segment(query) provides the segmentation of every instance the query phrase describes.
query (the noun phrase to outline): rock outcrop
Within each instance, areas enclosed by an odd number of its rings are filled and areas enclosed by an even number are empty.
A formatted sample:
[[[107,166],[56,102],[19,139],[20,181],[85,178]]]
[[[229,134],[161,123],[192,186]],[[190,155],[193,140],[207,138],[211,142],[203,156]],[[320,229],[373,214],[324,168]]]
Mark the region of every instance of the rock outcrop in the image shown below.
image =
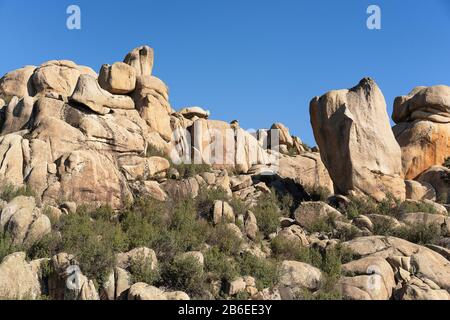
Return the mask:
[[[330,174],[335,186],[336,192],[346,194],[355,193],[369,195],[378,200],[383,199],[388,193],[399,199],[405,199],[405,187],[402,177],[401,150],[395,139],[390,126],[383,95],[374,81],[369,78],[365,78],[354,88],[347,90],[332,91],[320,97],[313,98],[310,105],[311,122],[316,140],[318,144],[322,159]]]
[[[450,87],[442,85],[441,86],[423,87],[418,87],[414,89],[406,96],[401,96],[396,98],[394,104],[394,109],[392,117],[397,124],[393,129],[396,138],[402,149],[402,157],[403,171],[407,179],[415,179],[423,172],[433,166],[442,165],[446,158],[450,157]]]

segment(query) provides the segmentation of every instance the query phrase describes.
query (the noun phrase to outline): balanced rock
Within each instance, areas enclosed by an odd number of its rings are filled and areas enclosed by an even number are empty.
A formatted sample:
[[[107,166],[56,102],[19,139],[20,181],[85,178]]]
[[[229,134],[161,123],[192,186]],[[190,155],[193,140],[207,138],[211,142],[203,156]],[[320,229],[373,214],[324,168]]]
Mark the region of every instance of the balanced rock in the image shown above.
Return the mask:
[[[199,118],[208,119],[209,115],[210,117],[210,112],[201,108],[202,107],[186,107],[188,108],[184,108],[178,112],[184,117],[188,119],[191,119],[195,117]]]
[[[377,85],[371,78],[365,78],[354,88],[347,90],[332,91],[311,101],[310,107],[311,121],[315,137],[319,147],[322,159],[330,174],[336,188],[336,192],[346,194],[352,193],[369,195],[381,201],[388,193],[399,199],[405,199],[405,187],[402,177],[401,150],[391,130],[384,97]]]
[[[105,114],[109,113],[110,109],[134,109],[134,104],[132,99],[129,96],[113,95],[102,89],[96,79],[89,75],[81,75],[79,78],[72,96],[71,95],[71,100],[87,107],[98,114]]]
[[[414,179],[423,172],[433,166],[443,164],[445,159],[450,156],[450,86],[442,86],[422,87],[418,87],[412,90],[410,94],[406,96],[396,97],[394,104],[394,111],[392,117],[397,124],[393,129],[397,140],[402,149],[402,161],[404,173],[407,179]]]
[[[288,128],[281,123],[275,123],[271,126],[270,131],[270,145],[271,145],[273,149],[275,146],[284,145],[288,147],[293,147],[294,143],[292,136],[291,136]],[[279,134],[274,135],[273,136],[273,131],[275,131]],[[275,141],[275,137],[277,137],[279,141]]]
[[[131,52],[127,54],[124,60],[125,63],[131,66],[136,70],[136,74],[140,76],[141,75],[151,75],[153,67],[154,59],[154,53],[153,49],[147,46],[142,46],[132,50]]]
[[[136,70],[132,67],[125,63],[121,62],[117,62],[112,65],[103,65],[100,71],[98,81],[100,85],[103,89],[108,91],[113,94],[126,94],[131,92],[135,89],[136,83]]]

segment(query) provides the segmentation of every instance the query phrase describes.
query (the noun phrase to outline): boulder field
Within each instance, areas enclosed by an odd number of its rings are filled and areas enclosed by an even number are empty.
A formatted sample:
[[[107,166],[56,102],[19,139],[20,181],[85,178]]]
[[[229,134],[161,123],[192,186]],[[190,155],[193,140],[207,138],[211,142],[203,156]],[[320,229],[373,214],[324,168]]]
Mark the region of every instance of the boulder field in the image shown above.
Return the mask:
[[[354,88],[334,90],[312,99],[309,108],[312,128],[318,146],[310,148],[278,121],[266,129],[249,132],[240,127],[238,120],[228,122],[211,119],[211,112],[199,106],[172,107],[168,86],[153,74],[154,50],[144,45],[126,54],[123,60],[100,66],[98,75],[93,69],[65,60],[54,60],[8,72],[0,81],[0,299],[6,299],[151,300],[226,299],[235,298],[261,300],[294,299],[405,300],[450,299],[450,86],[415,87],[408,95],[395,98],[391,127],[384,94],[372,78],[363,78]]]

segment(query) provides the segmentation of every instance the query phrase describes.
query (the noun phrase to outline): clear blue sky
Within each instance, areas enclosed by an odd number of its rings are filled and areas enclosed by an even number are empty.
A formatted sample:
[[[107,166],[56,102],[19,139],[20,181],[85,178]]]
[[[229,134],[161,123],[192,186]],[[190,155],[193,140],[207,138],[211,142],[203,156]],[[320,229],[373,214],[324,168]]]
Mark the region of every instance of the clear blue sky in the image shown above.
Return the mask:
[[[0,74],[30,64],[39,64],[50,59],[70,59],[98,70],[102,64],[120,61],[130,49],[146,43],[156,50],[154,74],[164,80],[170,87],[172,105],[177,109],[188,105],[199,105],[212,111],[212,118],[229,121],[237,118],[244,128],[263,128],[279,121],[284,123],[307,143],[315,144],[310,126],[308,109],[311,98],[332,89],[352,87],[364,76],[372,76],[385,94],[390,114],[395,96],[406,94],[417,85],[450,84],[450,0],[405,1],[395,0],[348,0],[342,1],[326,0],[174,0],[80,1],[50,0],[46,1],[0,0],[0,31],[2,47],[0,51]],[[82,31],[69,31],[66,27],[66,7],[71,4],[80,5],[82,12]],[[366,10],[369,4],[378,4],[382,11],[382,31],[371,31],[366,28]]]

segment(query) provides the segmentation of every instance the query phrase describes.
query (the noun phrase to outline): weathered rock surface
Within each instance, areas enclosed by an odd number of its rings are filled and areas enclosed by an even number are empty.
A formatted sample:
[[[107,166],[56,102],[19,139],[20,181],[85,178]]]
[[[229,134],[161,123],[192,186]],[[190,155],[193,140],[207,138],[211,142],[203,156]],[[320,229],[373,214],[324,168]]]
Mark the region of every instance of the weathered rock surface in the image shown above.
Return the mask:
[[[3,76],[0,80],[0,98],[4,100],[5,103],[9,103],[10,100],[15,96],[19,98],[30,97],[35,95],[35,90],[31,78],[36,69],[36,66],[27,66],[13,71],[12,71]]]
[[[285,156],[280,159],[277,174],[284,178],[290,178],[305,187],[316,189],[320,187],[328,189],[332,194],[334,190],[333,182],[328,172],[321,159],[319,153],[303,152],[301,154],[294,157]]]
[[[322,278],[322,274],[320,270],[312,266],[305,263],[294,261],[283,261],[280,268],[280,286],[284,287],[288,289],[285,295],[284,299],[287,299],[295,297],[295,295],[300,293],[302,289],[310,290],[313,291],[319,288],[320,282]],[[282,296],[283,299],[283,293]]]
[[[15,198],[3,207],[0,216],[0,231],[9,233],[11,235],[13,243],[17,245],[25,244],[29,245],[39,240],[51,231],[51,224],[49,219],[46,215],[42,214],[40,209],[36,207],[35,198],[20,196]]]
[[[87,107],[91,110],[102,115],[109,113],[111,109],[122,109],[131,110],[135,108],[134,104],[131,98],[127,96],[113,95],[102,89],[96,79],[89,75],[81,75],[79,78],[72,96],[71,95],[71,100]]]
[[[332,91],[322,96],[312,99],[310,107],[311,121],[315,137],[319,147],[322,159],[330,174],[338,193],[348,194],[353,192],[369,195],[378,200],[382,199],[389,193],[400,199],[405,199],[405,187],[402,177],[401,150],[391,130],[384,97],[377,85],[372,79],[365,78],[354,88],[347,90]]]
[[[147,46],[142,46],[132,50],[132,51],[127,54],[124,60],[125,63],[133,67],[136,71],[136,75],[151,75],[153,67],[154,59],[154,53],[153,49]]]
[[[401,268],[409,273],[420,274],[423,279],[427,279],[433,282],[441,289],[450,291],[450,262],[446,258],[430,249],[407,241],[402,239],[392,237],[376,236],[357,238],[343,244],[349,248],[357,255],[363,257],[380,257],[386,259],[390,263],[393,268]]]
[[[26,255],[23,251],[6,256],[0,263],[0,299],[7,299],[17,300],[24,299],[38,299],[42,295],[39,279],[39,275],[33,267],[33,263],[28,263],[26,260]]]
[[[135,89],[136,85],[136,69],[122,62],[118,62],[111,65],[103,65],[100,71],[98,81],[100,85],[103,89],[108,91],[113,94],[126,94],[131,92]]]
[[[414,89],[406,96],[397,97],[394,103],[394,111],[392,117],[397,124],[393,129],[397,140],[402,148],[402,156],[403,170],[407,179],[414,179],[423,172],[433,166],[442,165],[445,159],[450,156],[450,87],[442,85],[438,86],[426,87],[418,87]]]
[[[436,199],[444,203],[450,203],[450,169],[443,167],[437,166],[433,166],[421,174],[417,179],[420,182],[424,184],[428,184],[432,186],[436,193]]]
[[[304,202],[295,210],[294,215],[297,223],[304,227],[308,228],[312,226],[320,220],[329,219],[339,219],[342,215],[341,213],[332,207],[327,204],[323,202]]]

